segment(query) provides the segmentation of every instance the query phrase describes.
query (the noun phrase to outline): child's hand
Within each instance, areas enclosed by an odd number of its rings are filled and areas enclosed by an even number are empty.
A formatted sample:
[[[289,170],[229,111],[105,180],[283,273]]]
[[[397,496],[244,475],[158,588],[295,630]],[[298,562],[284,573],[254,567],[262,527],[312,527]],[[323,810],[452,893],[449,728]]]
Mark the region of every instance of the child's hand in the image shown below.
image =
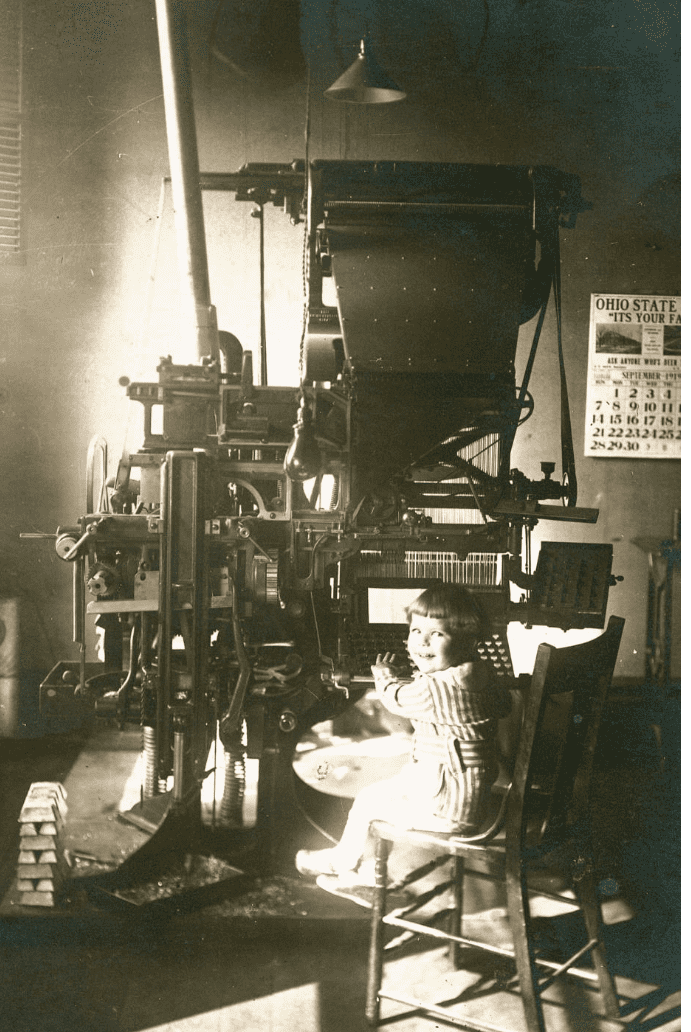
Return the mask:
[[[390,680],[399,676],[399,672],[396,667],[396,654],[387,652],[384,655],[378,654],[376,662],[371,668],[377,686],[387,683]]]

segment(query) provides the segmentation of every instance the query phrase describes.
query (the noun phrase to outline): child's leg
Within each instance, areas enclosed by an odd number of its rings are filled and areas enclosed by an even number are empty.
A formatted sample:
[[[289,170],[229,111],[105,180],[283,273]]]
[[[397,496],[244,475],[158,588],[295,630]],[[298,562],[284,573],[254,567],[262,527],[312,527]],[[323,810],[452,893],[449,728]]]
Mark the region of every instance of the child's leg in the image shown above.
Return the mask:
[[[393,778],[369,785],[360,792],[353,803],[340,841],[334,848],[322,850],[299,850],[295,859],[298,870],[303,874],[309,875],[337,873],[343,875],[356,870],[360,861],[367,852],[370,823],[377,818],[395,822],[406,809],[406,801],[409,781],[404,775],[405,769]]]
[[[353,802],[341,839],[333,851],[334,857],[334,866],[340,871],[350,871],[356,869],[359,862],[366,853],[369,836],[369,825],[376,819],[395,820],[406,791],[406,783],[399,776],[370,785],[361,791]]]
[[[359,863],[368,853],[370,823],[378,819],[407,828],[472,834],[479,830],[486,817],[489,797],[496,772],[491,764],[480,768],[467,768],[462,777],[448,784],[450,812],[458,816],[453,820],[434,815],[438,802],[440,768],[436,764],[429,765],[412,762],[408,764],[393,778],[372,784],[361,791],[353,803],[340,841],[334,848],[320,851],[300,851],[296,857],[296,865],[302,874],[336,873],[344,875],[357,869]]]

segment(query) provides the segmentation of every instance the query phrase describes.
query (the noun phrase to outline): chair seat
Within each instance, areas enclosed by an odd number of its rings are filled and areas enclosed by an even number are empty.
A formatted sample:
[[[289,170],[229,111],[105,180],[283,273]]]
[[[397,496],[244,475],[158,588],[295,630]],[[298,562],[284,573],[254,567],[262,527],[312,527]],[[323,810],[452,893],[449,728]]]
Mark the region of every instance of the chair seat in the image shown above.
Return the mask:
[[[398,828],[385,822],[375,822],[372,829],[384,840],[421,848],[451,858],[462,858],[466,864],[466,872],[501,879],[505,878],[506,860],[506,831],[502,828],[491,841],[483,844],[468,842],[458,835],[450,833]],[[529,890],[556,900],[570,901],[571,897],[566,897],[562,894],[569,890],[573,868],[571,857],[553,852],[525,858],[524,866]]]
[[[498,832],[495,838],[490,842],[472,842],[456,833],[401,828],[383,821],[374,821],[372,827],[373,831],[388,841],[408,844],[448,855],[480,860],[489,863],[503,863],[505,852],[505,835],[503,831]]]

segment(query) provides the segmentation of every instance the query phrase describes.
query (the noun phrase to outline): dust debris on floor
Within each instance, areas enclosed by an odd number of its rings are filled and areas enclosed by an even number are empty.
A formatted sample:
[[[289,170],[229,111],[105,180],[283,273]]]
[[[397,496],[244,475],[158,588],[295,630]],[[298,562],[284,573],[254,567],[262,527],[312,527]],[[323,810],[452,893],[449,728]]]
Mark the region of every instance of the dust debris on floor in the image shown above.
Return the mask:
[[[118,890],[118,895],[129,902],[136,904],[144,904],[156,900],[165,899],[195,889],[204,888],[238,876],[243,873],[220,858],[213,857],[188,855],[170,870],[145,883]]]

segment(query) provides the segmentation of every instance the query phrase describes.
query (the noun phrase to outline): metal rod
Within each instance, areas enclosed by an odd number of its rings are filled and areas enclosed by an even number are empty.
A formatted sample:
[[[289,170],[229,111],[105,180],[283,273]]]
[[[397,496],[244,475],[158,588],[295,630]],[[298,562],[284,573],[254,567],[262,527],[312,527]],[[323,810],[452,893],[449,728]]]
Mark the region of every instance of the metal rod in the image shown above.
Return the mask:
[[[194,334],[198,357],[219,358],[218,334],[215,309],[211,303],[195,121],[192,99],[191,72],[188,49],[184,6],[179,0],[156,0],[156,6],[166,122],[183,308],[183,314]]]
[[[260,385],[268,386],[267,348],[266,333],[265,302],[265,248],[264,225],[264,207],[261,203],[255,213],[259,221],[260,237]]]
[[[84,556],[79,556],[73,565],[73,612],[72,616],[73,632],[72,641],[84,647],[85,641],[85,615],[84,610],[85,602],[84,579]]]
[[[85,557],[80,555],[73,565],[73,641],[79,645],[79,693],[85,693],[86,677],[86,650],[85,627]]]
[[[184,730],[175,730],[173,736],[173,790],[172,795],[173,803],[179,806],[183,802],[185,795],[185,762],[186,736]]]

